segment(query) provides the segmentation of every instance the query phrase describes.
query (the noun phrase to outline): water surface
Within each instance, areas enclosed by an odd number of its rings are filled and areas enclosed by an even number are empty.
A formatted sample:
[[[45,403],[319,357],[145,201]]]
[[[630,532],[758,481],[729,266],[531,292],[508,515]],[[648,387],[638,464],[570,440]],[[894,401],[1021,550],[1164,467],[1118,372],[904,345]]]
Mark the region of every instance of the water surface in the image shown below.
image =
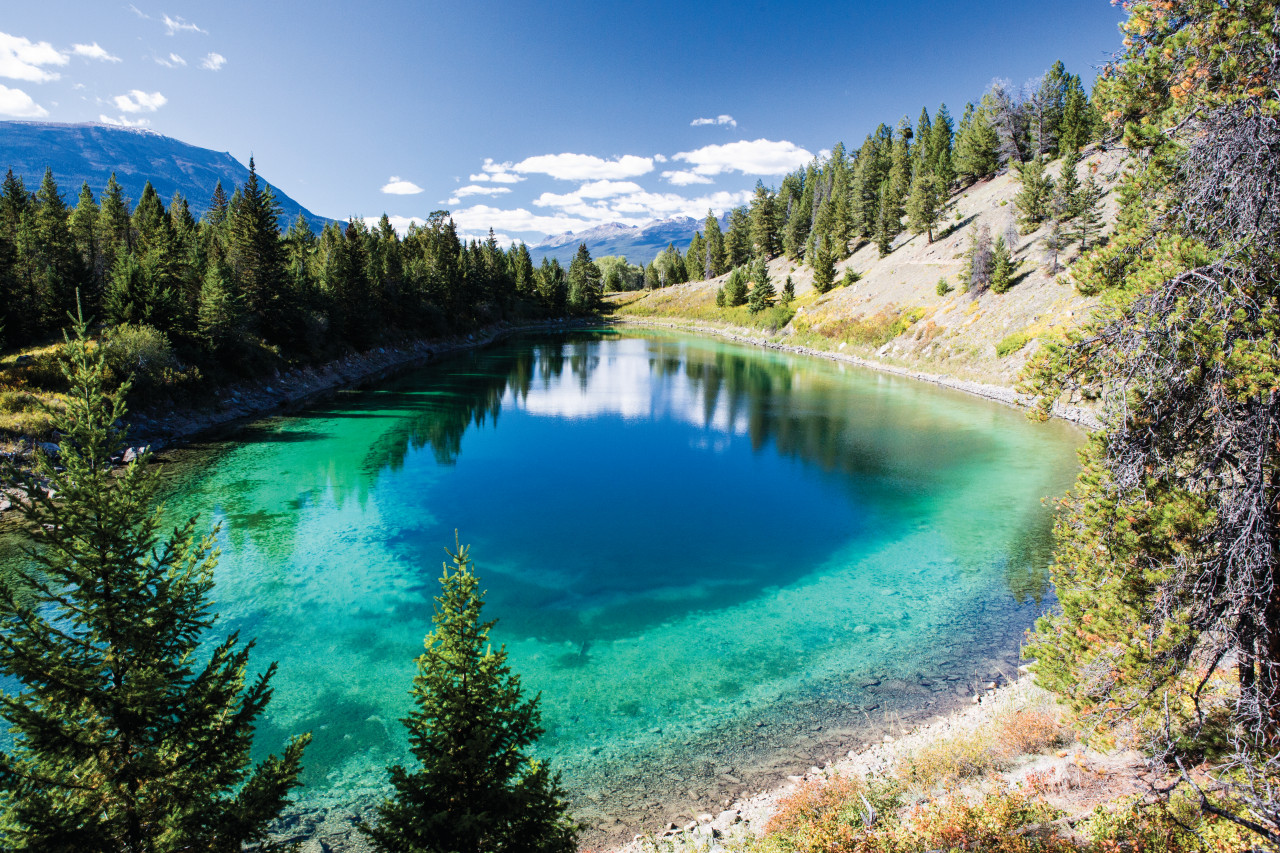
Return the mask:
[[[343,393],[304,412],[256,423],[230,438],[173,454],[165,488],[169,512],[219,524],[218,629],[257,638],[256,666],[279,661],[276,691],[258,744],[276,751],[290,732],[314,731],[306,762],[306,802],[357,808],[382,794],[387,762],[406,760],[401,719],[445,554],[457,530],[477,560],[496,634],[530,691],[541,691],[546,734],[538,749],[565,772],[567,786],[608,815],[733,796],[751,770],[817,760],[849,731],[897,713],[952,705],[993,671],[1014,666],[1020,634],[1046,605],[1049,514],[1040,498],[1064,492],[1074,472],[1078,433],[1063,424],[1035,425],[1015,410],[907,379],[700,338],[632,331],[529,336],[439,361],[377,387]]]

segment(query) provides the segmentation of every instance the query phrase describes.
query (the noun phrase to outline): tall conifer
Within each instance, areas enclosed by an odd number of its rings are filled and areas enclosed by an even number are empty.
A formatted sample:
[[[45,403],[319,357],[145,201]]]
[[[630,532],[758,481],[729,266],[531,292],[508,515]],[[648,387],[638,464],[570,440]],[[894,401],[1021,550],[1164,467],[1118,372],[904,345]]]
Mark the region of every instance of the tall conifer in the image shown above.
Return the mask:
[[[283,753],[251,767],[249,757],[254,727],[269,701],[274,665],[247,684],[249,649],[233,634],[205,654],[200,645],[215,619],[209,603],[215,554],[192,518],[164,538],[154,501],[158,480],[144,453],[116,476],[111,460],[123,447],[124,388],[108,394],[102,349],[91,350],[82,321],[67,346],[69,394],[54,426],[62,436],[56,461],[39,455],[34,478],[4,467],[4,481],[24,486],[29,498],[17,502],[34,542],[28,563],[0,576],[0,671],[16,686],[0,695],[0,706],[14,736],[12,751],[0,756],[0,824],[5,850],[147,853],[180,850],[236,850],[262,842],[298,780],[307,734],[290,742]]]

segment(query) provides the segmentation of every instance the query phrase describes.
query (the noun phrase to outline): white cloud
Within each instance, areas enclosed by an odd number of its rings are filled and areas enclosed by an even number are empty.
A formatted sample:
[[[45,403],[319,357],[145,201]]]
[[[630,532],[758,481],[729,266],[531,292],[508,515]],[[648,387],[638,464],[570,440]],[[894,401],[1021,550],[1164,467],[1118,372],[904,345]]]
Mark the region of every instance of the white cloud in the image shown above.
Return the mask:
[[[677,170],[675,171],[664,171],[661,176],[672,184],[678,186],[686,186],[696,184],[709,184],[714,183],[713,179],[707,176],[698,174],[689,170]]]
[[[109,53],[96,42],[89,45],[83,44],[74,44],[72,51],[74,55],[93,60],[112,62],[121,62],[120,58]]]
[[[412,195],[420,193],[425,190],[412,182],[403,180],[397,176],[391,176],[388,183],[381,188],[381,192],[385,194],[402,195]]]
[[[134,13],[140,18],[144,20],[151,20],[150,16],[144,13],[140,10],[133,4],[129,4],[128,9]]]
[[[6,87],[0,84],[0,115],[10,116],[20,118],[39,118],[47,116],[48,112],[38,104],[25,92],[19,89]]]
[[[487,232],[488,227],[505,231],[555,233],[580,230],[600,223],[563,215],[546,215],[536,214],[522,208],[506,210],[481,204],[453,211],[452,215],[459,228],[471,232]]]
[[[195,24],[185,21],[182,17],[172,18],[165,13],[163,20],[167,30],[167,35],[172,36],[181,32],[189,32],[207,34],[207,32]]]
[[[522,176],[508,172],[495,172],[489,175],[489,179],[494,182],[512,184],[521,182],[527,180]]]
[[[814,158],[811,153],[788,141],[773,141],[761,138],[753,141],[741,141],[718,145],[710,145],[688,152],[682,152],[674,155],[674,159],[692,164],[694,173],[705,176],[716,175],[730,171],[736,171],[751,175],[782,175],[810,162]]]
[[[451,204],[456,204],[459,198],[476,195],[496,195],[510,193],[511,189],[505,186],[495,187],[490,187],[478,186],[473,184],[456,189],[453,194],[454,199],[449,202]]]
[[[57,50],[48,42],[34,43],[25,38],[0,32],[0,77],[21,80],[29,82],[46,82],[59,79],[60,73],[46,70],[44,66],[64,66],[69,62],[66,54]]]
[[[148,119],[142,118],[132,121],[124,116],[120,116],[113,118],[102,113],[99,117],[100,122],[105,124],[123,127],[144,127],[150,124]]]
[[[140,90],[134,89],[127,94],[115,96],[113,101],[117,108],[125,113],[152,112],[157,110],[167,102],[167,98],[159,92],[149,94]]]
[[[695,119],[691,122],[691,126],[704,126],[711,125],[737,127],[737,122],[732,116],[725,114],[721,114],[714,118],[699,118]]]
[[[155,61],[159,64],[166,67],[174,68],[188,65],[186,60],[175,53],[170,53],[167,59],[161,58],[156,58]]]
[[[654,169],[653,158],[628,155],[608,160],[585,154],[562,153],[529,157],[509,167],[512,171],[545,174],[558,179],[580,181],[629,178],[649,173]]]
[[[215,71],[220,70],[226,63],[226,58],[220,54],[215,52],[211,52],[205,56],[201,62],[200,68],[208,70]]]
[[[661,154],[654,154],[653,157],[654,161],[658,163],[664,163],[668,162],[668,158]]]

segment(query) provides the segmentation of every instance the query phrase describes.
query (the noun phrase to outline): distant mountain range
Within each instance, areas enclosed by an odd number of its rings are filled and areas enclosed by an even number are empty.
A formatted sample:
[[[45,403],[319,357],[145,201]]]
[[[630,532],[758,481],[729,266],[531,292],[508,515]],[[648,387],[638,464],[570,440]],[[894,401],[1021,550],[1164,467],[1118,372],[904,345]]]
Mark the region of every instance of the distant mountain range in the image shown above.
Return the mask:
[[[609,255],[623,255],[632,263],[643,265],[651,261],[672,242],[679,251],[684,252],[695,233],[703,229],[703,221],[685,216],[656,221],[641,226],[630,226],[619,223],[609,223],[579,232],[567,232],[551,236],[529,248],[535,262],[542,257],[555,258],[565,265],[571,261],[581,243],[585,243],[593,258]],[[722,229],[727,227],[727,213],[721,222]]]
[[[11,168],[32,193],[38,188],[47,167],[52,169],[58,188],[69,205],[74,206],[82,184],[86,181],[99,201],[112,171],[132,204],[137,202],[148,179],[167,205],[175,192],[182,192],[197,219],[208,209],[214,188],[220,179],[228,195],[248,178],[248,168],[228,153],[201,148],[146,130],[91,123],[79,124],[15,121],[0,121],[0,172]],[[300,212],[318,232],[329,220],[309,211],[272,184],[272,189],[283,210],[281,228],[287,228]],[[270,182],[268,177],[259,172],[260,179]]]

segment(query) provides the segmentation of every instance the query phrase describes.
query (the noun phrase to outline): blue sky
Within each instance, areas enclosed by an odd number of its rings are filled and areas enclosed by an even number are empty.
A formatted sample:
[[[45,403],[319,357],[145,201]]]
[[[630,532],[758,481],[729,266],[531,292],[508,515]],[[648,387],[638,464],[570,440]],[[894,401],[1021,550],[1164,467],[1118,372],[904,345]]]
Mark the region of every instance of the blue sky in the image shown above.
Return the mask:
[[[130,123],[247,160],[253,154],[263,176],[316,213],[336,218],[390,214],[399,224],[442,208],[451,210],[465,232],[528,239],[616,220],[632,224],[683,214],[700,216],[744,202],[758,179],[769,185],[840,140],[855,148],[874,127],[946,102],[955,117],[997,77],[1019,86],[1060,59],[1088,81],[1119,45],[1120,9],[1103,0],[791,3],[763,2],[515,2],[428,0],[367,3],[285,0],[205,3],[138,0],[133,3],[46,0],[8,4],[0,23],[0,118]]]

